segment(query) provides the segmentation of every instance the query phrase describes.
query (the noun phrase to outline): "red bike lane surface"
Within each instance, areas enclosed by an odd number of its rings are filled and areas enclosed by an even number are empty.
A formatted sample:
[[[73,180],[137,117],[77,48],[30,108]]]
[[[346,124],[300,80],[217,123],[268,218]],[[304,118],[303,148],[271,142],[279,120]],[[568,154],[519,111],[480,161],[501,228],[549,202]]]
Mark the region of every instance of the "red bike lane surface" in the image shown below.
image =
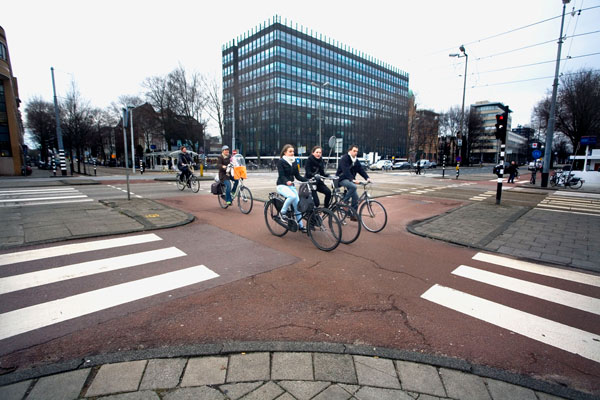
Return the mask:
[[[164,199],[162,203],[194,214],[198,219],[190,226],[190,239],[197,241],[199,263],[210,248],[202,248],[202,237],[194,237],[194,227],[208,224],[255,242],[257,251],[265,246],[298,258],[298,262],[153,306],[0,358],[3,366],[15,363],[41,364],[82,357],[86,355],[164,346],[235,341],[300,341],[346,343],[407,350],[462,359],[474,363],[561,383],[578,390],[600,394],[600,365],[593,361],[539,342],[449,309],[419,297],[436,283],[513,307],[590,332],[599,333],[597,320],[588,318],[587,313],[560,306],[549,307],[547,302],[479,283],[451,274],[462,263],[477,267],[485,264],[471,259],[478,251],[412,235],[405,230],[408,223],[437,215],[464,204],[454,200],[404,196],[380,198],[388,212],[388,224],[382,232],[374,234],[364,230],[356,242],[347,246],[342,244],[332,252],[319,252],[306,235],[291,232],[280,238],[271,235],[265,225],[262,203],[255,201],[251,214],[243,215],[235,206],[223,211],[211,194]],[[485,269],[545,284],[548,280],[564,289],[586,293],[587,288],[521,272],[507,272],[486,264]],[[159,232],[175,236],[179,228]],[[246,258],[251,263],[257,256],[250,251]]]

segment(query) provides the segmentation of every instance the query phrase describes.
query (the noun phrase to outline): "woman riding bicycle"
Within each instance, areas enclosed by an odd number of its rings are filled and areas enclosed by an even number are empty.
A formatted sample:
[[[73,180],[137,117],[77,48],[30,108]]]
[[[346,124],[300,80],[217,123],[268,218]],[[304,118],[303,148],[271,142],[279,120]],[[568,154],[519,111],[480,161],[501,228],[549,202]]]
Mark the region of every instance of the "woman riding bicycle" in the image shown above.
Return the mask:
[[[237,190],[238,180],[232,179],[231,173],[228,173],[227,169],[231,161],[230,152],[229,146],[225,145],[222,148],[222,153],[218,156],[217,161],[217,165],[219,173],[219,179],[225,186],[226,191],[225,198],[227,205],[231,205],[232,199],[231,192]],[[231,184],[231,180],[235,181],[234,182],[233,189]]]
[[[192,173],[189,167],[193,163],[191,156],[187,152],[186,146],[181,146],[180,151],[181,151],[178,158],[178,162],[177,166],[180,171],[183,178],[184,178],[184,182],[187,182],[188,187],[191,187],[189,179]]]
[[[307,160],[305,167],[305,178],[309,179],[314,177],[316,174],[324,177],[330,176],[325,173],[324,161],[322,158],[322,147],[317,145],[312,148],[311,153]],[[316,187],[316,191],[312,191],[313,200],[316,207],[319,207],[320,203],[317,192],[323,193],[325,197],[324,204],[325,208],[329,207],[331,199],[331,190],[326,186],[322,180],[317,179]]]
[[[277,164],[278,173],[277,186],[277,192],[286,198],[286,199],[280,211],[279,219],[287,223],[287,212],[290,206],[293,206],[295,214],[300,230],[306,231],[301,219],[301,214],[298,210],[298,205],[299,199],[298,192],[294,184],[294,179],[303,182],[309,181],[300,175],[298,166],[295,160],[294,153],[294,147],[290,144],[284,145],[281,153],[281,157]]]

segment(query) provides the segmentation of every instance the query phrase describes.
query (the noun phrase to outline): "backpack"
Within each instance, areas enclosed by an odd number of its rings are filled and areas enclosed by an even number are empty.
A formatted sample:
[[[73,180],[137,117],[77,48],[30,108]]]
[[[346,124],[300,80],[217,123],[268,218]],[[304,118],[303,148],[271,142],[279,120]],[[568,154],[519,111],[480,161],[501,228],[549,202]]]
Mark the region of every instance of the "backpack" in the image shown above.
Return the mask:
[[[298,189],[299,202],[298,205],[298,211],[303,213],[308,211],[314,208],[314,202],[311,189],[308,183],[301,183]]]

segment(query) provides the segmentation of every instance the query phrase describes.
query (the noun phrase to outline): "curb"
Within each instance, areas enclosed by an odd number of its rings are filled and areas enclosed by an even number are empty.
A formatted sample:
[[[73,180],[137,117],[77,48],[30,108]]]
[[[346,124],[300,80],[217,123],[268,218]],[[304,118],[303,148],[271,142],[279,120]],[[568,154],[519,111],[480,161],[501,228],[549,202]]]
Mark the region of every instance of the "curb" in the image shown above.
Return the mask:
[[[335,343],[305,342],[231,342],[165,347],[152,349],[105,354],[71,360],[61,363],[18,371],[0,375],[0,387],[22,381],[75,370],[96,367],[106,364],[161,358],[193,357],[227,355],[240,353],[267,352],[299,352],[328,353],[377,357],[400,361],[405,361],[426,364],[432,366],[452,369],[486,378],[494,379],[554,395],[576,400],[598,399],[599,397],[560,385],[544,381],[527,376],[473,363],[460,359],[411,351],[370,346]]]

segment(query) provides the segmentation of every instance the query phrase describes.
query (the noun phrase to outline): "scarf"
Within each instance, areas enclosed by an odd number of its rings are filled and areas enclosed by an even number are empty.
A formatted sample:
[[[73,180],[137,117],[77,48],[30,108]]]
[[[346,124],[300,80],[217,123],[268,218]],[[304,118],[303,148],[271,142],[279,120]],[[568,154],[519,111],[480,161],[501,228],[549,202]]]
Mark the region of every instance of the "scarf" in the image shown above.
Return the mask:
[[[294,161],[295,163],[295,158],[290,156],[285,156],[285,154],[282,158],[287,162],[288,162],[290,166],[293,166]]]
[[[357,158],[358,157],[352,157],[349,152],[348,154],[352,161],[352,165],[353,164],[356,162]]]

